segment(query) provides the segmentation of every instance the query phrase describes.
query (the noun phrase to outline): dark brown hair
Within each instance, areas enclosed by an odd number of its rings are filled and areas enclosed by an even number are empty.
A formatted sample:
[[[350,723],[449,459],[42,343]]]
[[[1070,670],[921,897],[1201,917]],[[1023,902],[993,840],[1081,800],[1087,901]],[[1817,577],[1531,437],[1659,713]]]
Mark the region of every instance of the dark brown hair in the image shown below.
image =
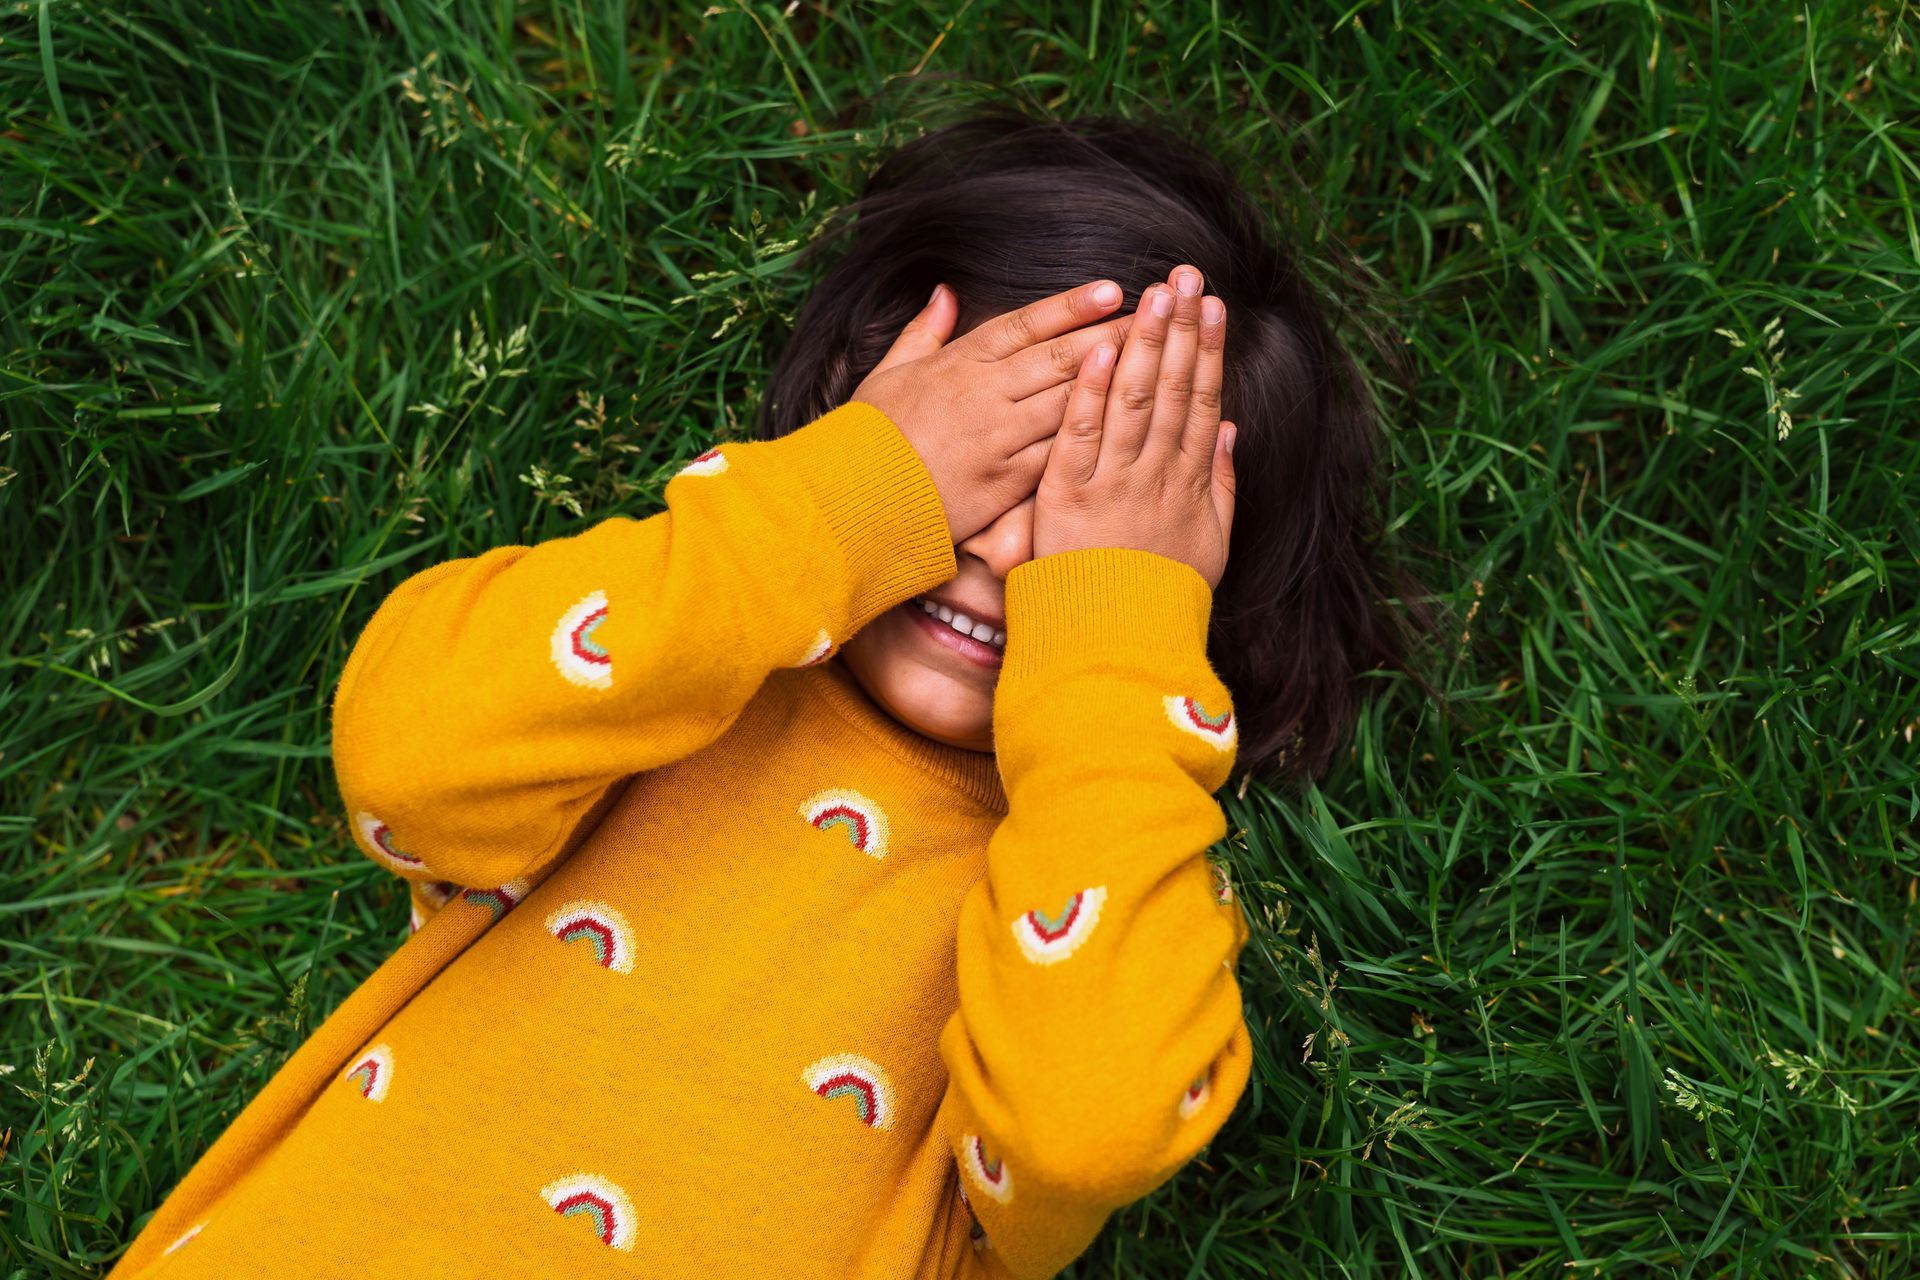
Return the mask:
[[[838,212],[801,260],[809,263],[851,230],[851,244],[811,290],[775,366],[756,424],[761,438],[780,437],[845,402],[940,281],[961,301],[960,330],[1095,278],[1112,278],[1127,290],[1119,315],[1181,262],[1192,263],[1229,309],[1221,415],[1237,424],[1235,513],[1227,565],[1213,601],[1208,659],[1235,699],[1242,766],[1308,776],[1322,772],[1358,713],[1368,670],[1404,667],[1412,630],[1386,602],[1390,584],[1378,556],[1378,427],[1374,399],[1298,259],[1222,161],[1165,124],[1107,116],[1051,121],[996,106],[901,145],[871,174],[862,198]]]

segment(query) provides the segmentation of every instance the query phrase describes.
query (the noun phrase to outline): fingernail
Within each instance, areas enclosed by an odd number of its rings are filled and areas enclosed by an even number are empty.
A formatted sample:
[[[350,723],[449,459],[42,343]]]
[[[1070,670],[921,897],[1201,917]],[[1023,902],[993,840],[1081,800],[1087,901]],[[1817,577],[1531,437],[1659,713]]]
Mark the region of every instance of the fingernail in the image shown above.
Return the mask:
[[[1156,317],[1164,318],[1170,315],[1173,307],[1173,295],[1164,289],[1156,289],[1151,302],[1151,313]]]
[[[1176,277],[1176,287],[1182,296],[1194,296],[1200,292],[1202,282],[1198,272],[1180,272]]]
[[[1202,316],[1205,323],[1212,324],[1217,324],[1222,318],[1224,311],[1223,305],[1218,298],[1209,296],[1202,302]]]
[[[1227,427],[1226,434],[1226,442],[1225,447],[1228,454],[1231,455],[1237,440],[1237,436],[1238,432],[1237,425]]]
[[[1111,283],[1103,283],[1094,290],[1093,299],[1096,304],[1104,307],[1116,305],[1121,301],[1123,293],[1118,285]]]
[[[1094,362],[1097,368],[1103,369],[1111,365],[1116,357],[1113,347],[1102,344],[1095,348],[1094,357]]]
[[[939,300],[942,286],[936,283],[928,301],[928,305],[931,305]]]

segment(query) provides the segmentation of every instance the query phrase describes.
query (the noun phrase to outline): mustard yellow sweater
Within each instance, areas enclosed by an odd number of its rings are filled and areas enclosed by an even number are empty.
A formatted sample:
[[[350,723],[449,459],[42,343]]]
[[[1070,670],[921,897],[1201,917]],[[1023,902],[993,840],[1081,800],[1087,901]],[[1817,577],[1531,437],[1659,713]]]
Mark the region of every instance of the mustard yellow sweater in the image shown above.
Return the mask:
[[[781,1280],[1050,1277],[1085,1249],[1110,1213],[1163,1183],[1218,1131],[1246,1084],[1252,1055],[1233,966],[1248,933],[1228,884],[1206,855],[1226,826],[1214,798],[1235,757],[1235,719],[1203,649],[1212,595],[1193,567],[1138,549],[1075,550],[1021,564],[1006,579],[1007,650],[995,695],[995,754],[957,750],[913,733],[873,703],[833,654],[863,623],[958,572],[941,502],[917,454],[880,410],[855,401],[776,441],[730,442],[700,455],[669,480],[664,513],[434,566],[406,580],[381,606],[353,649],[334,701],[334,757],[347,815],[363,852],[410,883],[416,931],[324,1022],[169,1194],[111,1277],[417,1280],[421,1277],[777,1277]]]

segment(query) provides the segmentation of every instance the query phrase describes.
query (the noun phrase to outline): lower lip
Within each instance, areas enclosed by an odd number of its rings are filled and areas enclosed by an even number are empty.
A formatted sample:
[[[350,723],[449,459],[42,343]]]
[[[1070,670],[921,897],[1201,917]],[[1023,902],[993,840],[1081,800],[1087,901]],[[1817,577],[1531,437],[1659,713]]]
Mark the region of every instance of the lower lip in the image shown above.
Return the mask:
[[[918,603],[908,602],[904,607],[910,611],[914,621],[936,641],[982,667],[996,669],[1002,665],[1003,652],[989,644],[961,634],[933,615],[927,614]]]

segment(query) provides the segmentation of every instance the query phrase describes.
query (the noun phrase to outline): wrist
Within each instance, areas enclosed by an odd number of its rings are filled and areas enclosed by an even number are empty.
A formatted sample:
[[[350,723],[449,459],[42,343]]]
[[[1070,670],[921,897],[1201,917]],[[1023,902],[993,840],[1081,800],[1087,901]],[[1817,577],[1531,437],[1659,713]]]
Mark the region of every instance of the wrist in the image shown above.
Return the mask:
[[[1196,531],[1190,526],[1173,531],[1150,524],[1122,522],[1118,527],[1104,531],[1074,527],[1042,504],[1035,512],[1030,556],[1035,560],[1074,551],[1129,550],[1152,554],[1190,566],[1203,580],[1210,591],[1216,590],[1224,569],[1224,543],[1218,549],[1190,535]]]
[[[871,404],[851,400],[772,444],[791,453],[792,465],[849,567],[853,589],[850,623],[855,632],[883,610],[955,576],[957,564],[944,507],[923,461],[892,420]]]
[[[1157,664],[1206,664],[1206,645],[1213,589],[1193,566],[1158,553],[1133,548],[1101,547],[1050,552],[1015,567],[1006,579],[1007,646],[1001,681],[1031,679],[1067,663],[1145,660]]]

